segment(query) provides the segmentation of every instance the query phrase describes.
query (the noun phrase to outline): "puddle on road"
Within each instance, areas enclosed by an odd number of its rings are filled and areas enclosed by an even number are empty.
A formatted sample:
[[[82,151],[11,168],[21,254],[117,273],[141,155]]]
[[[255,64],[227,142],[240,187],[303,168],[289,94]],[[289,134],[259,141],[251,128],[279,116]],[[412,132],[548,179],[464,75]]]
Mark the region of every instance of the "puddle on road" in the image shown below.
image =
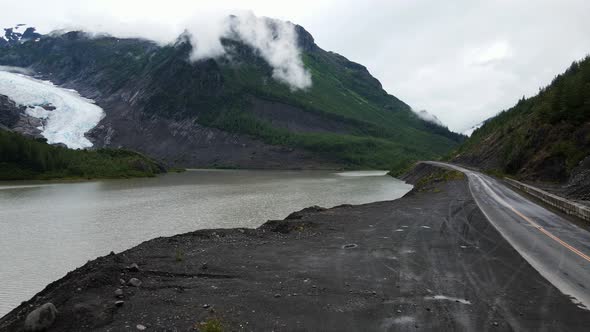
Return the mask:
[[[396,325],[407,325],[414,324],[415,320],[415,318],[411,316],[401,316],[399,317],[394,317],[386,318],[382,321],[381,326],[382,329],[387,330]]]
[[[473,304],[468,300],[443,295],[436,295],[432,296],[428,296],[424,298],[427,300],[446,300],[464,304],[469,305]]]

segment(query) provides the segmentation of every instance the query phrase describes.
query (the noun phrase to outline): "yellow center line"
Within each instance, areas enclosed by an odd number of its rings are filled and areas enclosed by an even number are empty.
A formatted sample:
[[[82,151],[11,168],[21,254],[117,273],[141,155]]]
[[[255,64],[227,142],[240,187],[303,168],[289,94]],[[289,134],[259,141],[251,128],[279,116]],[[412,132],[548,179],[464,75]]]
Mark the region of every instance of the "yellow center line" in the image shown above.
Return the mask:
[[[496,200],[513,211],[517,215],[540,231],[544,234],[564,247],[577,255],[586,261],[590,262],[590,257],[574,247],[559,238],[517,210],[511,205],[495,193],[482,177],[473,172],[468,171],[464,169],[451,166],[452,168],[460,171],[467,175],[470,173],[480,180],[480,181],[492,195]]]
[[[533,221],[523,214],[507,203],[506,203],[509,208],[516,214],[523,219],[532,225],[540,231],[561,245],[579,256],[589,262],[590,262],[590,257],[562,240]]]
[[[483,178],[475,174],[474,174],[487,189],[498,202],[512,210],[514,213],[533,226],[544,234],[558,243],[575,254],[587,261],[590,262],[590,257],[574,247],[559,238],[532,220],[516,209],[510,204],[496,194],[486,182]]]

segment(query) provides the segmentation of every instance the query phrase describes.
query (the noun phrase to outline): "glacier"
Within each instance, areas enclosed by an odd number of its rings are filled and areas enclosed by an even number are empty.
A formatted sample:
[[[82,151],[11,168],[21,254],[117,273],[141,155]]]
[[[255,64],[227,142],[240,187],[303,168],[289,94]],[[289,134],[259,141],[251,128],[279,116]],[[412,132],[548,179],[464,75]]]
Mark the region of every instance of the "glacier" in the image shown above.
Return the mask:
[[[39,80],[29,76],[14,72],[0,71],[0,94],[6,95],[16,103],[27,107],[26,114],[43,120],[43,126],[39,127],[41,134],[50,144],[61,143],[72,149],[82,149],[92,147],[92,143],[85,137],[86,133],[96,126],[105,114],[102,108],[94,104],[93,100],[82,97],[76,91],[59,87],[48,81]],[[54,106],[55,110],[48,110],[47,105]]]

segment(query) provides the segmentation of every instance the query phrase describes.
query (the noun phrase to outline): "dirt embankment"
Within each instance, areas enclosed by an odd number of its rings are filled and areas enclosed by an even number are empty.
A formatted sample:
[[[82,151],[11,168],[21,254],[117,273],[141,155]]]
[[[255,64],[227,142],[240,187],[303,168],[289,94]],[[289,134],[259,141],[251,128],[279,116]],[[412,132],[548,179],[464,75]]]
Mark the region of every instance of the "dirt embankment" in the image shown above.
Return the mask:
[[[470,195],[466,180],[452,172],[441,171],[430,165],[421,165],[404,178],[419,185],[402,199],[356,206],[341,206],[330,209],[312,208],[296,213],[281,221],[270,221],[256,229],[206,230],[151,240],[124,252],[99,258],[70,273],[0,319],[0,331],[22,331],[26,314],[45,303],[52,302],[59,311],[50,331],[126,331],[130,330],[165,331],[214,331],[219,326],[228,331],[408,331],[423,330],[440,331],[511,330],[586,331],[590,321],[590,312],[580,309],[541,276],[510,246],[484,217]]]

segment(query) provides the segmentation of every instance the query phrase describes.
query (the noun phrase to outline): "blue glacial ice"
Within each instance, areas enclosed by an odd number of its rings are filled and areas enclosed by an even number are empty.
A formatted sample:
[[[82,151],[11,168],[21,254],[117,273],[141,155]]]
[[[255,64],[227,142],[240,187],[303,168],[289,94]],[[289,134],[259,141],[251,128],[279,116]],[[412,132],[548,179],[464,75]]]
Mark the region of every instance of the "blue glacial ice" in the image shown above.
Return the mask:
[[[7,96],[18,104],[28,106],[26,114],[43,120],[43,126],[38,128],[50,144],[57,143],[62,143],[70,148],[77,149],[89,148],[93,145],[84,135],[98,124],[104,116],[104,111],[91,100],[81,97],[76,91],[58,87],[48,81],[42,81],[22,74],[4,71],[0,71],[0,93]],[[54,105],[55,110],[47,110],[42,105]]]

